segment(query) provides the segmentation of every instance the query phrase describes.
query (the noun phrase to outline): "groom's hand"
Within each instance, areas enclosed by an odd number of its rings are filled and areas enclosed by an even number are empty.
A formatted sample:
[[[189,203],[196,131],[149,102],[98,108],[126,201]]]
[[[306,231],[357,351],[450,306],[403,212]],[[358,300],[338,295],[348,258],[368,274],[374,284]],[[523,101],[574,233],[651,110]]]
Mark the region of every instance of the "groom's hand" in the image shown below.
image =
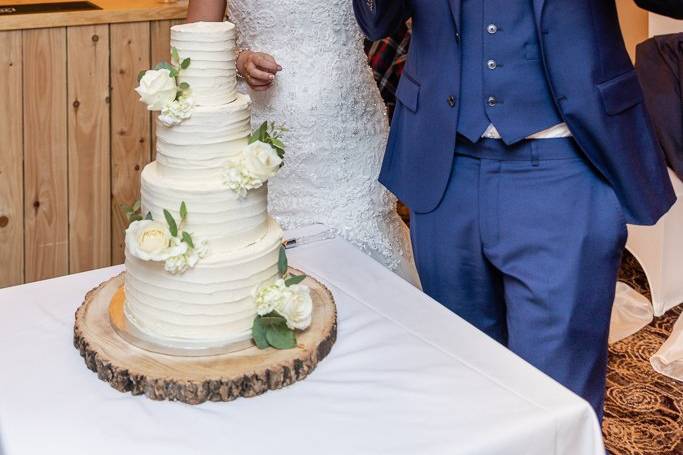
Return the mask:
[[[271,55],[260,52],[245,51],[240,54],[236,63],[239,72],[244,78],[250,87],[256,91],[263,91],[268,89],[272,84],[276,75],[282,68]]]

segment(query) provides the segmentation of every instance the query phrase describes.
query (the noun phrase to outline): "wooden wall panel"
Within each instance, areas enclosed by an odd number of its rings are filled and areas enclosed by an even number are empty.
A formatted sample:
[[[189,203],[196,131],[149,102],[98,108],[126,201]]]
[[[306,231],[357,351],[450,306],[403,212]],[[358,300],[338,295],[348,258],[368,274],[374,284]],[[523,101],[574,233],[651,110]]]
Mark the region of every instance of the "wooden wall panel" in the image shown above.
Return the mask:
[[[137,85],[137,76],[139,72],[150,67],[150,22],[115,24],[110,25],[111,69],[111,184],[112,191],[111,208],[112,229],[111,233],[112,251],[112,264],[123,263],[124,232],[128,222],[121,209],[122,204],[130,205],[139,197],[140,173],[142,169],[150,160],[150,115],[144,104],[138,101],[139,97],[133,90]]]
[[[170,27],[185,22],[182,20],[168,20],[164,21],[150,22],[150,29],[151,67],[160,62],[165,61],[170,62]],[[151,159],[154,160],[156,156],[156,114],[152,114],[151,119]]]
[[[66,28],[61,28],[23,30],[23,78],[24,84],[23,109],[25,224],[25,278],[27,282],[68,274],[68,205],[67,180],[66,73]]]
[[[0,262],[0,288],[23,283],[24,279],[23,167],[22,106],[22,31],[17,31],[0,32],[0,74],[2,78],[0,85]]]
[[[110,182],[109,77],[109,27],[105,25],[71,27],[67,28],[68,88],[68,148],[69,204],[69,272],[75,273],[109,265],[111,261]]]

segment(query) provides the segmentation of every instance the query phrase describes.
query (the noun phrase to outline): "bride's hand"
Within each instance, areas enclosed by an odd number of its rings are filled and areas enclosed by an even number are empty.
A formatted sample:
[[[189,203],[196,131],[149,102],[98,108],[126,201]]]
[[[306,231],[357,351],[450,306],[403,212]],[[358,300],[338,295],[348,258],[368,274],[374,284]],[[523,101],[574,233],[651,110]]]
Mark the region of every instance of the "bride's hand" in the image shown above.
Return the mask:
[[[272,56],[265,53],[248,51],[244,51],[239,56],[236,63],[239,72],[244,78],[251,88],[256,91],[263,91],[268,89],[272,84],[278,71],[282,69]]]

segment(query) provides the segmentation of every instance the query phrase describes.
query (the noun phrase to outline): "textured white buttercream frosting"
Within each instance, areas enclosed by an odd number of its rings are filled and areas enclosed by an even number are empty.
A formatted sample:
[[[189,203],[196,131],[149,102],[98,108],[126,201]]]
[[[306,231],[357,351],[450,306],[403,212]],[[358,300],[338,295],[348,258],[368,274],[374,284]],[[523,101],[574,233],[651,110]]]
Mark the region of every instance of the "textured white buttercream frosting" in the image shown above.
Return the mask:
[[[283,233],[277,224],[271,220],[266,235],[259,241],[235,253],[215,254],[181,275],[172,275],[164,270],[163,263],[142,261],[130,255],[126,255],[125,305],[124,310],[126,317],[142,331],[160,339],[205,341],[207,346],[227,344],[249,339],[252,325],[256,314],[256,308],[252,294],[253,290],[264,282],[275,279],[278,273],[277,262]]]
[[[217,106],[234,101],[237,95],[236,86],[236,65],[235,26],[228,22],[197,22],[177,25],[171,28],[171,46],[177,49],[181,59],[190,58],[191,62],[188,69],[181,71],[179,78],[181,82],[187,82],[190,86],[195,104],[202,106]]]
[[[178,221],[181,201],[186,203],[188,214],[183,228],[196,239],[208,241],[208,254],[185,273],[172,274],[165,270],[163,262],[143,261],[126,252],[125,315],[132,324],[161,343],[173,344],[185,340],[211,347],[249,340],[256,310],[252,292],[263,283],[275,279],[282,234],[280,227],[267,213],[267,185],[251,191],[243,198],[224,186],[221,175],[224,166],[247,145],[251,129],[250,96],[235,93],[234,25],[224,22],[185,24],[171,27],[172,44],[183,58],[191,57],[191,66],[180,74],[190,84],[195,102],[191,117],[171,128],[157,123],[157,161],[146,166],[141,174],[141,205],[143,214],[151,213],[154,219],[164,222],[163,209],[168,210]]]
[[[157,122],[157,172],[164,177],[183,180],[190,180],[198,182],[209,180],[220,180],[220,174],[227,161],[239,154],[242,148],[247,145],[251,129],[251,102],[248,95],[239,94],[234,102],[217,106],[197,106],[193,108],[192,116],[180,124],[169,128]]]
[[[178,220],[180,202],[185,201],[189,213],[186,222],[185,229],[198,239],[208,241],[209,255],[239,250],[259,240],[265,235],[268,223],[267,206],[267,185],[249,192],[246,197],[242,198],[217,180],[178,181],[159,175],[157,163],[152,163],[144,168],[141,177],[141,206],[144,213],[150,212],[154,220],[164,220],[163,209],[167,210]]]

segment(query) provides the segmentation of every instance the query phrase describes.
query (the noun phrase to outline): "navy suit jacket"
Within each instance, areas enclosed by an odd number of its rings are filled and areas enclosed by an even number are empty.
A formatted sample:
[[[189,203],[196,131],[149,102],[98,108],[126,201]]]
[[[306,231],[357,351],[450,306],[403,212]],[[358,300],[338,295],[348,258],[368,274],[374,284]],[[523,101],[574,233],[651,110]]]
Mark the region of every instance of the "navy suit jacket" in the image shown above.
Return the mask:
[[[675,199],[662,154],[654,137],[652,125],[644,107],[642,90],[623,41],[614,0],[533,0],[536,21],[545,72],[558,110],[581,148],[594,167],[613,187],[622,205],[628,222],[635,224],[654,224],[670,207]],[[390,35],[405,19],[412,18],[413,32],[407,61],[396,95],[398,100],[379,180],[417,213],[431,212],[439,205],[449,181],[453,161],[459,110],[461,50],[460,45],[460,0],[353,0],[357,22],[372,41]],[[683,0],[635,0],[638,5],[656,12],[683,19]]]

